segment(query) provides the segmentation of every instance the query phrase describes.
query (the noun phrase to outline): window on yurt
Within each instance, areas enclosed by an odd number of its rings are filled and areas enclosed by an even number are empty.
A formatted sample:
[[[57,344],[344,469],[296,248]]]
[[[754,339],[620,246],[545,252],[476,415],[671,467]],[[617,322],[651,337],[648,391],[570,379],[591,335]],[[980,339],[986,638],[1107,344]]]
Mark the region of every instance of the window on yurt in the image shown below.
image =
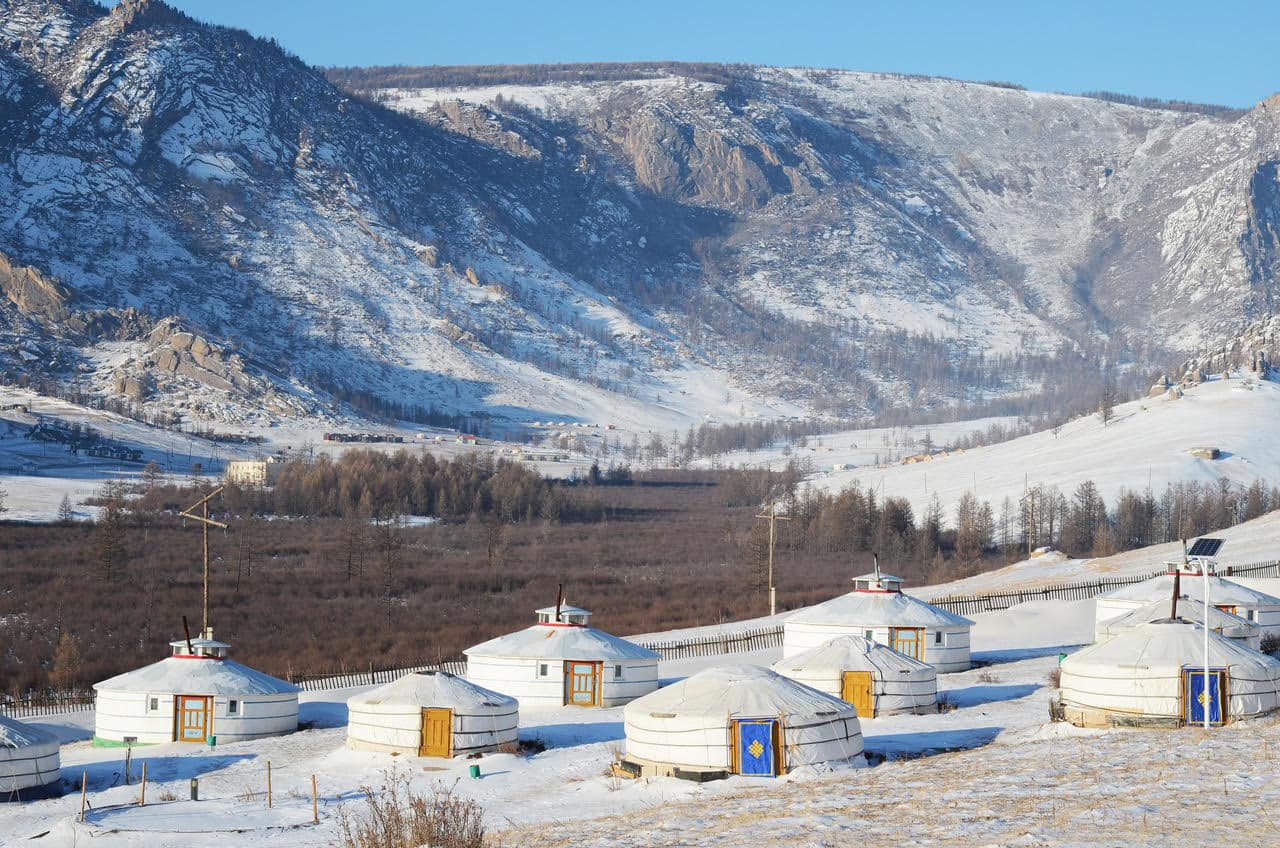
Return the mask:
[[[149,700],[149,711],[153,712],[158,711],[159,707],[159,701],[158,697],[151,697]]]
[[[865,631],[865,638],[868,640],[873,640],[873,631],[869,629]]]
[[[539,665],[539,669],[538,672],[539,676],[544,677],[548,676],[548,664],[543,663]]]
[[[623,667],[620,663],[614,666],[614,675],[615,679],[622,679],[623,675]]]
[[[238,707],[239,705],[237,699],[230,699],[228,702],[228,715],[236,715],[238,712]]]
[[[935,633],[935,645],[942,645],[944,641],[943,634],[940,630]]]

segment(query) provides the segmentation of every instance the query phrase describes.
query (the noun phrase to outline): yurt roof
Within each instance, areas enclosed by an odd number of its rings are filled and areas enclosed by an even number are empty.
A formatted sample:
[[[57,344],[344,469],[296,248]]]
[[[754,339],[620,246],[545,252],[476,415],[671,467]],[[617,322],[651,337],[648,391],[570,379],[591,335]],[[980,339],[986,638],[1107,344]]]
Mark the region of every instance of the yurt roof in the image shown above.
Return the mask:
[[[897,592],[863,592],[853,591],[797,612],[787,619],[788,622],[808,624],[856,625],[884,625],[914,627],[935,627],[972,626],[972,621],[908,595]]]
[[[561,604],[559,608],[559,612],[561,616],[572,615],[592,615],[590,611],[579,607],[567,604]],[[536,614],[556,615],[557,609],[554,605],[535,610]]]
[[[54,734],[7,717],[0,714],[0,749],[15,749],[50,745],[59,746],[59,740]]]
[[[1162,670],[1202,666],[1204,659],[1204,630],[1198,624],[1182,619],[1167,619],[1141,625],[1083,649],[1062,661],[1064,669],[1079,673],[1090,670],[1115,673],[1118,669],[1138,677],[1145,670]],[[1266,679],[1280,679],[1280,661],[1250,649],[1241,643],[1211,631],[1209,635],[1209,663],[1211,667],[1247,668],[1258,672]]]
[[[454,707],[462,708],[499,707],[515,709],[518,703],[516,699],[482,687],[444,671],[426,671],[407,674],[392,682],[349,698],[348,705],[352,707],[363,706]]]
[[[640,646],[592,627],[551,624],[536,624],[522,630],[492,639],[467,649],[464,653],[470,655],[542,659],[613,660],[626,660],[659,659],[658,654]]]
[[[709,668],[633,701],[623,709],[628,714],[669,714],[673,717],[703,715],[722,719],[726,716],[743,717],[771,717],[781,713],[806,716],[847,714],[852,708],[848,703],[759,666],[739,664]]]
[[[889,647],[857,635],[844,635],[831,640],[811,649],[784,659],[772,665],[775,670],[796,672],[822,670],[844,671],[877,669],[884,674],[915,673],[937,674],[931,665],[905,655]]]
[[[1211,604],[1218,604],[1260,606],[1280,606],[1280,598],[1250,588],[1230,580],[1210,575],[1208,579]],[[1119,588],[1099,597],[1127,600],[1148,600],[1171,599],[1174,575],[1162,574],[1139,583]],[[1180,581],[1180,594],[1199,601],[1203,593],[1203,576],[1183,576]]]
[[[100,691],[112,691],[225,695],[275,695],[297,693],[299,687],[228,659],[170,657],[136,670],[124,673],[95,684],[94,689]]]
[[[1163,619],[1167,619],[1171,610],[1171,598],[1152,602],[1103,623],[1102,627],[1109,632],[1113,629],[1125,629]],[[1257,630],[1257,625],[1247,619],[1211,606],[1209,616],[1211,629],[1222,629],[1225,634],[1239,634]],[[1198,623],[1202,623],[1204,616],[1204,605],[1201,600],[1181,597],[1178,602],[1178,617]]]
[[[883,572],[875,572],[873,571],[853,578],[854,581],[885,582],[895,582],[900,583],[904,582],[902,578]]]

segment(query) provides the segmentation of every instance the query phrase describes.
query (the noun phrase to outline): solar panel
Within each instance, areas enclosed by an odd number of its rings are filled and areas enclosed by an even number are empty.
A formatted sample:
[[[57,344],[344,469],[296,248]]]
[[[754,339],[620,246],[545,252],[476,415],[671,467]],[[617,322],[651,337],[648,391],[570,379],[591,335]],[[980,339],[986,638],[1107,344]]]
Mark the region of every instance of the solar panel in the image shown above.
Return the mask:
[[[1223,539],[1211,538],[1201,538],[1196,540],[1188,552],[1188,556],[1193,557],[1200,557],[1211,558],[1215,556],[1225,543]]]

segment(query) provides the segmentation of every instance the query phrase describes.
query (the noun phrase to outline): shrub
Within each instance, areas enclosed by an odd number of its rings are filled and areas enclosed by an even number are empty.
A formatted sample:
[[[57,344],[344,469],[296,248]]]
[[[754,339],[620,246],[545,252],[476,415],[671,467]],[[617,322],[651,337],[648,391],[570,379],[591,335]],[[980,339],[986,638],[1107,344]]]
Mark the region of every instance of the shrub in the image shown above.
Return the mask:
[[[426,845],[435,848],[485,848],[486,838],[482,807],[474,800],[457,798],[452,793],[452,788],[437,784],[428,795],[418,795],[410,786],[408,775],[392,771],[387,777],[386,785],[379,790],[366,786],[361,788],[365,803],[363,814],[350,812],[344,808],[339,815],[340,848],[419,848]]]

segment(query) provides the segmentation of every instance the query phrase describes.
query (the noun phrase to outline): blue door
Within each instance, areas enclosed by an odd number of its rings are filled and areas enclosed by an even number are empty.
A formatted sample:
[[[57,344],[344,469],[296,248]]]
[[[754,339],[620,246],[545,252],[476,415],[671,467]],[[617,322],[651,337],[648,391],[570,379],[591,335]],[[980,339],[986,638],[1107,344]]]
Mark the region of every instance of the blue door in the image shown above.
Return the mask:
[[[776,773],[776,762],[774,742],[776,721],[772,720],[739,720],[735,722],[737,751],[738,773],[745,776],[762,776],[773,777]]]
[[[1206,709],[1210,725],[1222,725],[1223,719],[1224,671],[1210,668],[1206,684],[1206,677],[1204,669],[1185,668],[1184,673],[1184,699],[1185,721],[1190,725],[1204,725]]]

